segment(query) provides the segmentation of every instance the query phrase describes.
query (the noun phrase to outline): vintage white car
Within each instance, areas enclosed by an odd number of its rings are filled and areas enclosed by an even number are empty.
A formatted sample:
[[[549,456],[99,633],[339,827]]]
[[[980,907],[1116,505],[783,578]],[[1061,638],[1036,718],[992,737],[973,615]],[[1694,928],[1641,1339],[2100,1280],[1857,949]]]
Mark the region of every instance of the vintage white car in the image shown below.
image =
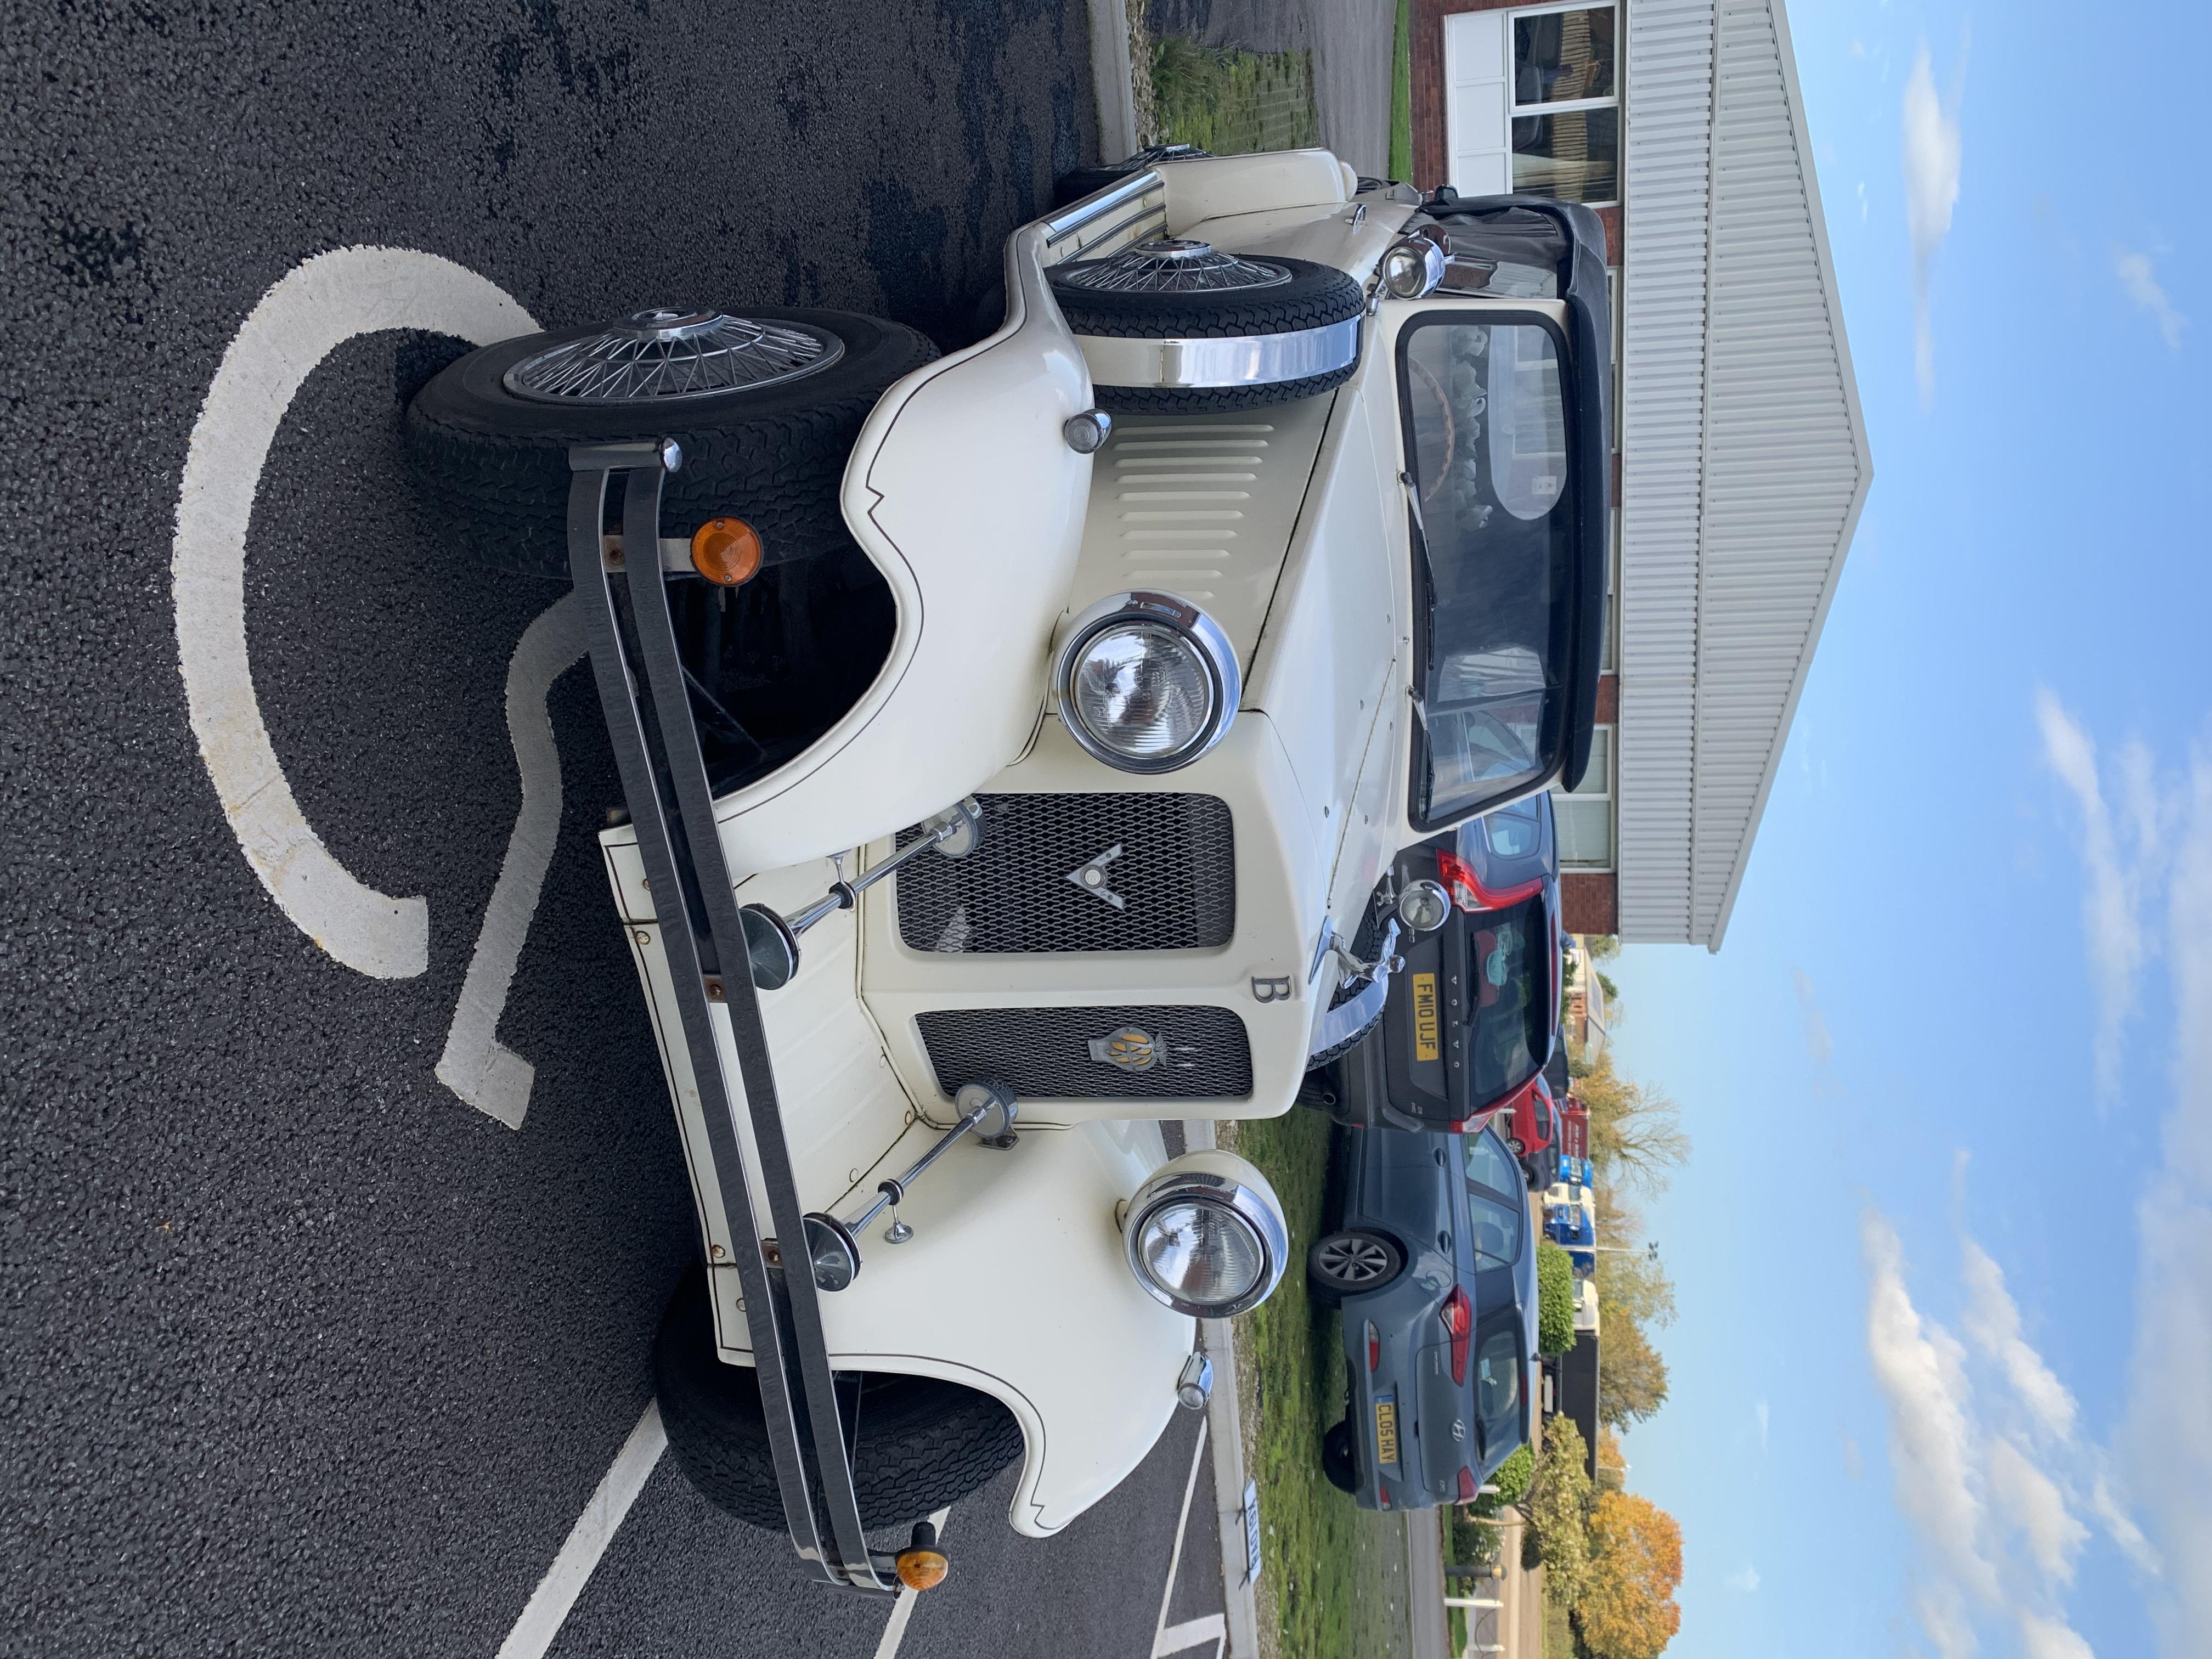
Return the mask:
[[[1464,201],[1361,181],[1325,150],[1235,157],[1148,154],[1006,243],[1003,325],[950,356],[902,325],[845,313],[762,306],[654,312],[484,348],[446,369],[410,410],[409,439],[431,494],[469,515],[471,544],[497,562],[575,585],[628,805],[601,838],[617,913],[632,945],[680,1124],[702,1229],[702,1265],[671,1304],[656,1353],[663,1419],[681,1467],[717,1503],[791,1537],[823,1579],[876,1592],[934,1581],[945,1564],[925,1526],[896,1553],[871,1545],[1021,1462],[1009,1520],[1031,1536],[1060,1530],[1139,1465],[1176,1408],[1207,1396],[1197,1322],[1255,1306],[1284,1273],[1290,1245],[1276,1194],[1245,1160],[1204,1147],[1170,1158],[1164,1124],[1284,1113],[1309,1068],[1362,1039],[1381,1011],[1400,930],[1437,926],[1442,892],[1393,890],[1398,849],[1582,769],[1604,623],[1610,357],[1601,233],[1588,210],[1516,197]]]

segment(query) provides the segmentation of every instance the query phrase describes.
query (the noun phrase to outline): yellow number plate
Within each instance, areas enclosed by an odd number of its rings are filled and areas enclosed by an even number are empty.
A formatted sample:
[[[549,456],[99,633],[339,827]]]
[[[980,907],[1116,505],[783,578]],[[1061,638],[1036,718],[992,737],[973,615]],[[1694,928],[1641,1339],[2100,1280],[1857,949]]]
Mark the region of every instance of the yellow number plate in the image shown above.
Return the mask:
[[[1412,975],[1416,1060],[1425,1061],[1437,1060],[1441,1054],[1437,975],[1432,973],[1417,973]]]
[[[1378,1463],[1395,1466],[1399,1462],[1400,1456],[1395,1401],[1391,1397],[1376,1401],[1375,1412]]]

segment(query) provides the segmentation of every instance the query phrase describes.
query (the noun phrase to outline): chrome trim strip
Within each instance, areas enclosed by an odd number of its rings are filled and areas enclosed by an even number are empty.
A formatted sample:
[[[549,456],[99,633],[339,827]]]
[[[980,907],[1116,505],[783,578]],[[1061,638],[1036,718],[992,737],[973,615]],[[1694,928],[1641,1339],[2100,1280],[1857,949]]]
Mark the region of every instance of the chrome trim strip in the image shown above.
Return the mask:
[[[1346,1002],[1326,1012],[1319,1023],[1310,1047],[1310,1056],[1325,1054],[1348,1040],[1381,1013],[1388,998],[1389,973],[1388,968],[1378,969],[1376,975]]]
[[[1125,180],[1085,198],[1039,222],[1045,231],[1048,247],[1090,224],[1164,184],[1158,172],[1148,167],[1129,175]]]
[[[1339,371],[1357,362],[1360,348],[1360,319],[1354,318],[1311,329],[1268,335],[1215,338],[1133,339],[1083,335],[1075,337],[1097,385],[1130,387],[1206,388],[1282,384]]]

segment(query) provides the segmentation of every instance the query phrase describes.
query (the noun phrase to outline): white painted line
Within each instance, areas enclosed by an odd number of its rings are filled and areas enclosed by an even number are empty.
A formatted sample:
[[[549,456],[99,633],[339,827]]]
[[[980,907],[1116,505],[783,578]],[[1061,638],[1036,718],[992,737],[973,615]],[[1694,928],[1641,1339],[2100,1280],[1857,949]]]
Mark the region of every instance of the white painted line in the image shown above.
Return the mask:
[[[876,1650],[875,1659],[895,1659],[912,1617],[918,1597],[918,1592],[902,1587],[899,1591]],[[933,1514],[929,1519],[941,1537],[950,1514],[949,1506]]]
[[[557,841],[562,806],[562,771],[545,702],[554,681],[586,651],[579,602],[573,592],[563,595],[532,623],[515,649],[506,685],[506,715],[520,781],[521,803],[497,881],[487,908],[435,1074],[456,1096],[513,1129],[520,1127],[535,1076],[532,1065],[497,1041],[496,1030]]]
[[[257,875],[291,921],[337,960],[374,978],[412,978],[427,968],[428,908],[422,896],[395,898],[363,885],[331,856],[301,811],[271,746],[252,685],[245,626],[246,539],[259,478],[277,428],[307,376],[336,346],[361,333],[400,329],[427,330],[483,343],[536,330],[534,319],[497,285],[453,262],[412,249],[352,246],[315,256],[296,266],[264,295],[227,349],[190,439],[177,508],[172,574],[179,660],[191,726],[227,819]]]
[[[1211,1643],[1217,1659],[1226,1644],[1226,1621],[1224,1613],[1215,1613],[1160,1631],[1152,1650],[1153,1659],[1162,1659]]]
[[[542,1659],[668,1443],[656,1403],[650,1404],[617,1454],[499,1651],[497,1659]]]
[[[1166,1582],[1163,1593],[1152,1652],[1153,1659],[1191,1647],[1206,1638],[1181,1638],[1190,1625],[1178,1626],[1170,1630],[1166,1622],[1174,1595],[1191,1507],[1208,1437],[1208,1424],[1201,1419],[1186,1483]],[[1225,1636],[1225,1625],[1221,1615],[1211,1615],[1215,1627]],[[1162,1645],[1176,1638],[1173,1646]]]

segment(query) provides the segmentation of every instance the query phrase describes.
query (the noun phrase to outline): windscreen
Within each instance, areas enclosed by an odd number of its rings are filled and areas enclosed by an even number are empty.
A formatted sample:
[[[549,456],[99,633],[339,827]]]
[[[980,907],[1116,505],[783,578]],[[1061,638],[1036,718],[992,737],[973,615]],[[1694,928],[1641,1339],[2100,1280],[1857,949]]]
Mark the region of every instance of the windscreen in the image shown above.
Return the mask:
[[[1563,684],[1575,599],[1570,586],[1575,526],[1560,358],[1553,333],[1541,324],[1465,320],[1450,315],[1415,323],[1401,338],[1404,413],[1426,560],[1416,553],[1416,590],[1425,589],[1427,620],[1419,676],[1422,732],[1414,761],[1413,811],[1421,828],[1453,822],[1542,780],[1557,764],[1564,737]]]
[[[1468,1048],[1468,1099],[1473,1103],[1484,1103],[1528,1081],[1539,1067],[1549,1049],[1548,963],[1549,933],[1540,898],[1500,911],[1478,913],[1467,920],[1470,983],[1475,988]]]

